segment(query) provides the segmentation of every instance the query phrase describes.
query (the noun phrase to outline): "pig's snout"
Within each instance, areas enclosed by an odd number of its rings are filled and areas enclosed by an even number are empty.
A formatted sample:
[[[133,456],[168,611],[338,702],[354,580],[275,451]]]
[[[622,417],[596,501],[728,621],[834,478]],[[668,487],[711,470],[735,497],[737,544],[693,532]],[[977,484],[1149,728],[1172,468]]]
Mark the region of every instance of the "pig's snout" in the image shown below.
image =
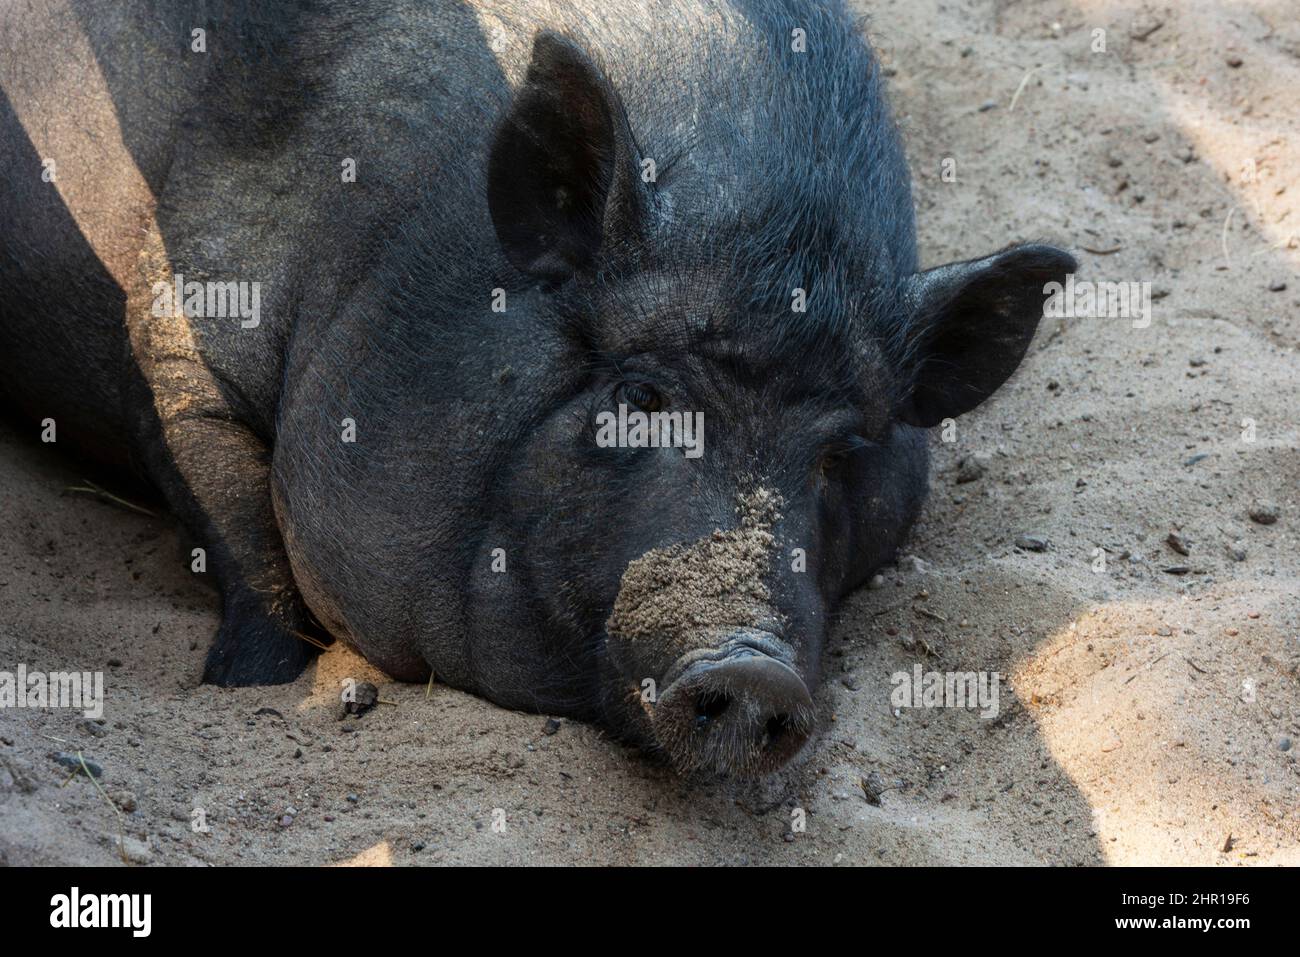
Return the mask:
[[[676,675],[664,691],[653,715],[655,736],[681,770],[710,770],[722,773],[761,774],[777,769],[791,759],[806,744],[814,725],[814,707],[808,688],[783,653],[784,645],[745,630],[734,635],[715,650],[686,656],[670,670]]]

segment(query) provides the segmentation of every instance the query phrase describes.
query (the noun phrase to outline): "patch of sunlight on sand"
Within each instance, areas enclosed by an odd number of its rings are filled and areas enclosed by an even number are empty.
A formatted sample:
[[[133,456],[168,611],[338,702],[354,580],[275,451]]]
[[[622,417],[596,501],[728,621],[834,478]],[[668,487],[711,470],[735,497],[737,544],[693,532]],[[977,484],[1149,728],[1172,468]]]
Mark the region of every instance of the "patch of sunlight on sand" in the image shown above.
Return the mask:
[[[341,642],[336,643],[317,657],[309,691],[296,707],[297,712],[304,713],[319,709],[337,709],[341,703],[341,696],[345,681],[350,678],[357,682],[368,681],[378,686],[390,681],[385,674],[368,663],[354,651]]]
[[[1198,157],[1217,172],[1239,199],[1239,207],[1232,212],[1225,238],[1222,229],[1216,237],[1215,254],[1222,260],[1226,243],[1228,264],[1239,265],[1247,258],[1274,252],[1300,270],[1300,155],[1284,124],[1277,126],[1269,115],[1294,110],[1295,90],[1300,87],[1300,66],[1292,59],[1259,43],[1258,39],[1243,29],[1240,39],[1249,43],[1254,75],[1250,103],[1262,102],[1264,109],[1226,113],[1217,107],[1214,99],[1226,96],[1226,90],[1199,88],[1190,91],[1177,89],[1167,72],[1168,59],[1142,69],[1165,113],[1194,146]],[[1137,0],[1074,0],[1074,6],[1093,24],[1128,24],[1149,8]],[[1231,4],[1201,2],[1225,15],[1238,9],[1244,17],[1255,14],[1268,23],[1297,15],[1293,0],[1252,0]],[[1184,33],[1182,46],[1172,44],[1169,55],[1175,59],[1191,45],[1203,41],[1207,50],[1220,48],[1227,38],[1214,34]],[[1261,232],[1267,244],[1245,245],[1236,232],[1246,219]],[[1183,31],[1193,31],[1208,20],[1187,15],[1179,18]],[[1260,58],[1266,58],[1266,70],[1261,71]]]
[[[392,853],[390,845],[386,840],[381,842],[359,853],[350,859],[336,862],[330,866],[339,867],[392,867]]]
[[[1272,730],[1300,719],[1293,679],[1267,662],[1283,658],[1288,636],[1268,623],[1284,619],[1288,597],[1283,586],[1251,583],[1245,593],[1221,595],[1200,605],[1176,597],[1099,605],[1057,631],[1014,669],[1012,682],[1052,756],[1092,807],[1097,842],[1108,864],[1293,864],[1300,860],[1300,784],[1282,752],[1273,747]],[[1235,637],[1221,627],[1225,608],[1230,619],[1244,622]],[[1248,620],[1248,610],[1258,609],[1260,618]],[[1222,850],[1231,835],[1231,851]]]

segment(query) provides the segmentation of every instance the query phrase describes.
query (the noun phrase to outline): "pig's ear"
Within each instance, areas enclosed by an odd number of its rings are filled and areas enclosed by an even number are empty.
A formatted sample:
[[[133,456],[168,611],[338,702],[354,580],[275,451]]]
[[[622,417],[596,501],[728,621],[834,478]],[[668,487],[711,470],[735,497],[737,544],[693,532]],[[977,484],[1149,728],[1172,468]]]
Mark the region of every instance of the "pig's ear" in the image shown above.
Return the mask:
[[[1076,264],[1068,253],[1047,245],[1019,245],[982,259],[949,264],[916,274],[909,281],[908,296],[912,313],[912,328],[916,330],[914,375],[911,393],[899,412],[902,421],[925,429],[977,407],[1011,376],[1021,361],[1033,337],[1049,292],[1044,287],[1052,281],[1063,283]]]
[[[603,74],[577,45],[556,33],[541,32],[535,40],[526,79],[496,133],[488,164],[488,202],[497,236],[510,262],[523,272],[550,281],[561,281],[591,263],[604,242],[623,238],[637,226],[645,201],[637,168],[636,150],[621,101]]]

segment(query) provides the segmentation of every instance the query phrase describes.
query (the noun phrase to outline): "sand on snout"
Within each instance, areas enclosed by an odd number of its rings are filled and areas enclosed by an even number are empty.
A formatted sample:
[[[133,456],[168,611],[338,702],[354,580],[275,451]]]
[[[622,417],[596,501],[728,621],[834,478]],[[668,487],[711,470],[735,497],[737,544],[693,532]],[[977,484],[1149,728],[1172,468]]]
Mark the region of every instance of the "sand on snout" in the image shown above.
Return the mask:
[[[662,674],[672,662],[691,651],[716,645],[724,634],[740,627],[761,627],[774,616],[765,579],[776,543],[771,529],[779,519],[780,497],[778,492],[763,486],[737,496],[736,527],[716,530],[701,541],[655,549],[632,561],[625,572],[606,629],[616,650],[625,641],[643,663],[653,663],[651,674]]]

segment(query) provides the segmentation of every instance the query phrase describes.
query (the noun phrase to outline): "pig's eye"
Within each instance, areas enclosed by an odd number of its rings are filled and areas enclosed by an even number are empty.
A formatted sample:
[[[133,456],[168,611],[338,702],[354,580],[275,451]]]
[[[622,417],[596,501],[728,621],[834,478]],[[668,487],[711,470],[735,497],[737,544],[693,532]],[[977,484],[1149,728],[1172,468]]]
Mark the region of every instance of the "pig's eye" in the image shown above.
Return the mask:
[[[818,461],[818,475],[825,479],[833,478],[841,473],[854,453],[874,444],[858,436],[851,436],[841,440],[837,441],[823,448]]]
[[[662,407],[662,399],[659,393],[651,387],[643,384],[624,382],[619,387],[617,391],[617,401],[635,407],[647,412],[656,412]]]
[[[846,457],[845,453],[841,450],[835,449],[829,449],[822,452],[818,464],[818,474],[824,479],[829,479],[839,474],[843,469]]]

